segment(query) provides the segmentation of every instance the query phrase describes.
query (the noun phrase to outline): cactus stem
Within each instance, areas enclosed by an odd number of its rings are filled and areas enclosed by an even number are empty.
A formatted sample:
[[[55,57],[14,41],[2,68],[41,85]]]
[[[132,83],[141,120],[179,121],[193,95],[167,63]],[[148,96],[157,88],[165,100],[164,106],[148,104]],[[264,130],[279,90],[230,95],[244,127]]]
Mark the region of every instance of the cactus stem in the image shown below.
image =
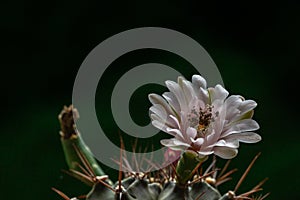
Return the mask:
[[[193,176],[196,171],[202,163],[203,162],[206,160],[206,157],[202,158],[200,158],[198,154],[195,152],[191,151],[187,151],[182,154],[180,159],[179,160],[176,168],[177,182],[182,185],[185,185]]]
[[[104,173],[93,156],[91,152],[81,137],[79,132],[76,130],[75,121],[79,118],[79,114],[76,108],[74,108],[71,104],[68,108],[66,105],[58,116],[61,127],[60,136],[61,134],[61,141],[65,155],[66,160],[68,165],[70,169],[79,170],[78,164],[83,164],[82,158],[79,157],[74,147],[75,146],[79,149],[85,159],[86,159],[87,163],[90,163],[92,171],[97,175],[104,175]]]

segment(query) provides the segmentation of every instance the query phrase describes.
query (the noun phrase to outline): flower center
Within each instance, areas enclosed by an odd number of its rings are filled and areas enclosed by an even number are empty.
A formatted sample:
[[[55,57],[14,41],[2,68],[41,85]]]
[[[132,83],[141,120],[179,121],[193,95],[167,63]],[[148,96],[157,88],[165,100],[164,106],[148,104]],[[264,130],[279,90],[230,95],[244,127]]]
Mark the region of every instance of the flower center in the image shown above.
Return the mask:
[[[212,110],[214,106],[210,105],[206,105],[205,108],[195,109],[195,107],[192,109],[190,114],[188,115],[188,119],[190,123],[191,127],[197,128],[196,129],[200,135],[206,134],[205,133],[210,124],[214,119]]]
[[[213,120],[212,115],[212,107],[214,107],[210,105],[206,105],[205,109],[200,108],[199,115],[198,125],[197,129],[198,131],[205,132],[209,125],[212,120]]]

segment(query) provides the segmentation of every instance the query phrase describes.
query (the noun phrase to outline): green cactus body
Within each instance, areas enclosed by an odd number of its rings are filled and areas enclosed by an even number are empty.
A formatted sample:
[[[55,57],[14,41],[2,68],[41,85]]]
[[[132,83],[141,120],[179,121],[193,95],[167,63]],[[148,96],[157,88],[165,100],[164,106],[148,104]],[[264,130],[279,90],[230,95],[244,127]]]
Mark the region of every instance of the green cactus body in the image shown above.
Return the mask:
[[[115,198],[115,193],[111,190],[106,187],[101,183],[95,183],[91,191],[88,194],[86,198],[86,200],[94,200],[98,199],[114,200]]]
[[[120,193],[111,191],[100,183],[96,184],[88,195],[87,200],[99,200],[103,199],[112,200],[122,200],[120,199],[129,200],[170,200],[168,199],[177,200],[192,200],[196,199],[203,200],[219,200],[221,197],[220,193],[217,190],[207,183],[202,181],[191,185],[192,186],[181,187],[183,186],[178,184],[174,181],[169,181],[163,184],[163,188],[160,183],[150,183],[149,180],[145,179],[134,178],[130,177],[130,184],[127,185],[127,187],[123,187],[123,191]]]
[[[90,150],[83,141],[80,135],[72,135],[72,137],[67,139],[61,137],[61,141],[65,156],[67,164],[68,164],[69,168],[75,170],[80,171],[79,165],[83,166],[83,164],[74,147],[75,146],[80,150],[90,164],[94,173],[98,176],[100,176],[105,175],[105,174],[96,161],[93,156]]]
[[[188,182],[187,181],[191,179],[194,174],[194,169],[206,159],[206,157],[202,158],[200,158],[195,152],[189,151],[187,151],[181,155],[181,158],[178,163],[176,168],[176,172],[178,176],[177,179],[178,183],[184,185]]]
[[[74,170],[82,173],[82,169],[78,166],[84,166],[83,157],[89,164],[93,172],[97,176],[101,176],[106,175],[98,164],[88,146],[85,144],[78,131],[76,131],[73,117],[74,115],[79,117],[78,111],[71,106],[69,107],[65,107],[62,111],[59,116],[59,120],[61,124],[61,129],[60,133],[61,137],[61,142],[65,157],[68,166],[70,170]],[[88,185],[92,185],[90,182],[80,178],[78,175],[73,173],[73,177],[74,176],[82,181]],[[80,152],[83,158],[81,158],[78,152]]]

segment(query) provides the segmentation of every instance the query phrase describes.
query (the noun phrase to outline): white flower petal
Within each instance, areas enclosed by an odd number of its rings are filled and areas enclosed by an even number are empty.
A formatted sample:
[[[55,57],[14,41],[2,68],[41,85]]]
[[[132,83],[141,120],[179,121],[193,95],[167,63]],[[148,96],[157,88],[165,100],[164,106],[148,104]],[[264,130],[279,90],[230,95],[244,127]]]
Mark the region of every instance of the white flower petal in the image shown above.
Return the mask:
[[[183,92],[187,102],[190,102],[193,98],[194,97],[196,96],[194,92],[194,90],[190,82],[186,80],[179,79],[179,84],[182,89]]]
[[[165,132],[167,132],[167,129],[166,131],[167,127],[164,123],[163,123],[157,120],[154,120],[151,122],[153,126]]]
[[[240,116],[240,111],[239,107],[242,102],[242,100],[240,96],[238,95],[231,95],[225,100],[226,112],[226,119],[230,122],[231,122],[236,118]]]
[[[190,147],[190,145],[184,142],[178,140],[174,138],[170,138],[172,139],[164,139],[160,141],[162,145],[169,147],[174,150],[180,150],[185,149],[189,147]]]
[[[226,117],[227,123],[230,123],[240,120],[241,116],[240,114],[240,110],[237,108],[227,108],[226,111]]]
[[[231,148],[238,148],[239,146],[239,141],[237,140],[229,140],[231,141],[227,140],[226,141],[226,145],[224,146]]]
[[[195,139],[194,138],[190,138],[192,142],[196,145],[200,147],[204,142],[204,139],[203,138],[199,138]]]
[[[218,112],[218,116],[214,118],[214,122],[212,123],[212,127],[217,135],[220,136],[221,134],[226,121],[225,122],[226,112],[225,107],[221,105],[216,104],[217,102],[221,102],[218,100],[217,99],[213,105],[214,107],[213,112]]]
[[[210,150],[204,150],[200,149],[202,150],[198,151],[199,154],[205,156],[210,155],[214,153],[214,151]],[[210,149],[212,149],[211,147]]]
[[[206,89],[207,85],[207,82],[206,81],[202,76],[198,75],[193,75],[192,78],[192,82],[194,86],[195,84],[195,87],[199,89],[201,87],[205,89]]]
[[[210,88],[208,89],[209,91],[210,96],[211,100],[211,102],[215,102],[213,101],[218,100],[224,101],[225,99],[228,95],[229,94],[227,90],[220,85],[219,84],[214,87],[216,88]]]
[[[224,159],[231,159],[235,157],[237,155],[238,151],[238,150],[234,148],[222,147],[214,147],[214,154]]]
[[[162,105],[158,104],[154,104],[149,110],[153,113],[157,115],[162,119],[166,119],[168,115],[167,114],[167,113],[163,107]]]
[[[151,120],[154,121],[154,120],[161,121],[162,122],[160,117],[155,114],[151,113],[150,116]]]
[[[240,95],[231,95],[226,99],[225,103],[227,108],[238,107],[239,107],[242,101],[242,99]]]
[[[182,129],[185,133],[188,128],[189,126],[190,128],[190,122],[189,122],[187,114],[185,112],[181,111],[180,114],[180,119],[181,131]]]
[[[187,133],[187,137],[191,138],[195,138],[197,134],[197,130],[195,128],[189,127],[188,128],[186,132]]]
[[[171,81],[167,81],[165,82],[167,87],[175,96],[176,97],[178,102],[180,106],[180,110],[183,111],[187,112],[188,108],[188,103],[186,102],[186,98],[184,97],[181,87],[175,82]]]
[[[205,136],[206,138],[207,146],[211,146],[210,145],[215,143],[216,141],[217,143],[218,138],[219,138],[216,134],[214,129],[209,129]]]
[[[259,129],[259,125],[258,124],[255,120],[251,119],[245,119],[235,122],[229,126],[227,130],[223,132],[222,137],[225,137],[234,133],[238,133],[252,131]]]
[[[169,127],[174,128],[178,127],[176,122],[171,118],[168,116],[167,115],[163,107],[159,104],[156,104],[150,108],[150,116],[152,120],[157,120]]]
[[[241,132],[251,131],[259,129],[259,125],[258,124],[255,120],[251,119],[244,119],[239,121],[235,124],[235,127]]]
[[[257,105],[257,103],[255,101],[251,100],[246,100],[242,102],[241,103],[239,107],[239,108],[241,112],[241,114],[243,114],[249,111],[254,109]]]
[[[241,99],[241,101],[238,105],[237,103],[234,109],[231,107],[230,109],[228,106],[227,110],[230,112],[236,111],[234,112],[236,113],[228,113],[228,117],[227,118],[230,124],[230,122],[233,122],[238,121],[242,119],[248,119],[252,118],[253,114],[253,110],[257,105],[257,103],[255,101],[251,100],[244,100],[242,96]],[[237,113],[236,109],[237,107],[238,111]]]
[[[170,106],[166,101],[165,99],[164,99],[160,96],[156,94],[149,94],[148,97],[150,101],[153,105],[158,104],[162,106],[168,114],[173,114],[173,115],[175,114],[173,110],[172,110]]]
[[[205,104],[205,105],[210,103],[209,94],[208,90],[201,88],[200,88],[198,96],[199,100],[203,101]]]
[[[217,147],[223,147],[234,148],[238,148],[239,146],[239,142],[238,140],[234,140],[230,141],[223,139],[220,140],[214,144],[210,146]]]
[[[176,113],[178,115],[179,112],[180,114],[180,104],[179,104],[177,99],[175,95],[173,93],[169,92],[166,92],[161,95],[165,98]]]
[[[225,140],[221,140],[217,141],[214,145],[215,146],[226,146],[226,144]]]
[[[169,133],[171,135],[172,135],[178,138],[178,137],[182,139],[184,139],[183,135],[181,131],[177,129],[166,128],[168,134]]]
[[[181,126],[179,121],[175,116],[171,115],[169,116],[176,124],[178,129],[181,129]]]
[[[224,138],[223,138],[226,142],[241,141],[239,142],[250,143],[255,143],[260,141],[261,140],[261,136],[256,133],[252,132],[243,132],[245,133],[240,133],[232,134]]]

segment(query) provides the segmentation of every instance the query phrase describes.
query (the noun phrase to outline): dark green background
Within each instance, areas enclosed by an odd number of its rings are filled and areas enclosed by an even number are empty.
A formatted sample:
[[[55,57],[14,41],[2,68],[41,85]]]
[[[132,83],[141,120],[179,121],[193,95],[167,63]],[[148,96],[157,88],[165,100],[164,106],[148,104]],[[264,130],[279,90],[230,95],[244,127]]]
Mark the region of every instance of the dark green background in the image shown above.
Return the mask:
[[[264,4],[260,3],[256,4],[248,2],[244,4],[215,2],[207,3],[176,1],[152,1],[110,2],[56,1],[10,1],[2,2],[0,15],[1,27],[1,93],[2,104],[1,113],[1,131],[0,160],[1,199],[61,199],[49,188],[54,186],[73,196],[86,193],[88,188],[82,187],[80,183],[59,171],[66,168],[58,134],[59,128],[57,116],[63,105],[71,103],[72,86],[77,72],[83,60],[91,50],[103,40],[115,34],[128,29],[146,26],[158,26],[177,30],[197,40],[209,53],[219,68],[226,87],[232,94],[241,94],[247,98],[256,100],[258,104],[254,117],[262,128],[258,131],[264,139],[259,143],[252,145],[242,145],[238,156],[231,165],[240,169],[236,175],[237,179],[257,152],[263,153],[240,189],[240,193],[250,188],[266,176],[271,179],[264,185],[265,192],[271,191],[270,199],[299,199],[299,164],[300,158],[298,120],[298,79],[300,35],[300,8],[298,4],[285,1],[280,3]],[[112,134],[116,134],[118,129],[110,118],[108,99],[112,85],[104,84],[108,80],[113,80],[128,67],[155,60],[179,69],[186,69],[183,60],[166,52],[144,51],[137,51],[118,60],[107,72],[97,94],[97,99],[103,97],[106,101],[97,101],[98,116]],[[145,100],[147,92],[154,91],[161,92],[164,88],[145,86],[138,91],[132,99],[131,110],[138,124],[147,122],[147,108],[151,105]],[[232,189],[236,183],[236,178],[221,189]],[[193,70],[185,70],[184,74],[190,79]],[[114,177],[114,170],[106,169]]]

